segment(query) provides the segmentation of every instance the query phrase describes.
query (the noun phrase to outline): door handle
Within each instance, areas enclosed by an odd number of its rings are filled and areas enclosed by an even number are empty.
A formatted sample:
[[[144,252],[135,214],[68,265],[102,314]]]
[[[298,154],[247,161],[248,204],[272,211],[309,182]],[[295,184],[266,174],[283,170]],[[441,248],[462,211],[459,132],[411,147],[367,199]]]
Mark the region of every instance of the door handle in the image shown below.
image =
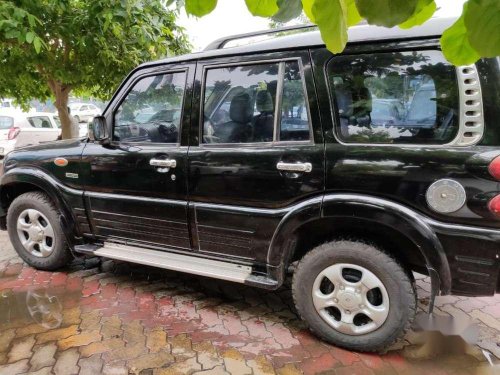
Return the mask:
[[[150,161],[150,165],[154,167],[165,168],[176,168],[176,160],[174,159],[151,159]]]
[[[294,172],[301,172],[310,173],[312,170],[312,164],[310,163],[289,163],[281,162],[281,161],[277,163],[276,168],[281,171]]]

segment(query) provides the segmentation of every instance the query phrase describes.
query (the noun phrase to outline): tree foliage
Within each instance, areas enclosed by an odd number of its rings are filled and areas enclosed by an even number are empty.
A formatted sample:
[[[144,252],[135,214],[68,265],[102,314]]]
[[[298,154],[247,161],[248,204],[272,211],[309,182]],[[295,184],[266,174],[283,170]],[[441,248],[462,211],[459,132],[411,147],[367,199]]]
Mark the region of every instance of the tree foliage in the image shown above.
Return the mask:
[[[370,24],[388,27],[398,26],[405,29],[420,25],[432,17],[437,9],[435,0],[245,0],[249,10],[254,16],[269,17],[280,24],[295,18],[303,11],[311,22],[317,25],[327,47],[334,53],[339,53],[344,49],[347,42],[347,29],[364,19]],[[444,34],[441,40],[441,44],[444,54],[450,62],[456,65],[465,65],[473,63],[481,57],[492,57],[500,55],[500,0],[469,0],[465,3],[462,16]],[[204,0],[177,0],[186,5],[186,9],[189,14],[200,15],[190,10],[195,4]],[[213,0],[207,2],[215,5]]]
[[[168,10],[163,0],[35,0],[0,0],[0,97],[12,97],[22,104],[26,104],[31,98],[43,100],[53,96],[63,125],[63,139],[71,136],[71,122],[66,109],[70,93],[83,94],[105,99],[109,97],[126,74],[134,67],[142,62],[188,51],[190,47],[183,29],[176,25],[176,11]]]

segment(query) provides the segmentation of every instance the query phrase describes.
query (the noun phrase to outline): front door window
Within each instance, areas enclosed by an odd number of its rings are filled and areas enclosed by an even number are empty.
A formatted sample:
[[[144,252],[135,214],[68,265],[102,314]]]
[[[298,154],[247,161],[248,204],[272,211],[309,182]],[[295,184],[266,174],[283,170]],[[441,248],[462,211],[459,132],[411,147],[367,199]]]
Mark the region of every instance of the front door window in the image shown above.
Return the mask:
[[[185,88],[186,78],[186,72],[177,72],[145,77],[139,80],[133,87],[122,102],[115,114],[115,124],[113,134],[113,140],[123,142],[141,142],[175,144],[179,142],[182,106]]]

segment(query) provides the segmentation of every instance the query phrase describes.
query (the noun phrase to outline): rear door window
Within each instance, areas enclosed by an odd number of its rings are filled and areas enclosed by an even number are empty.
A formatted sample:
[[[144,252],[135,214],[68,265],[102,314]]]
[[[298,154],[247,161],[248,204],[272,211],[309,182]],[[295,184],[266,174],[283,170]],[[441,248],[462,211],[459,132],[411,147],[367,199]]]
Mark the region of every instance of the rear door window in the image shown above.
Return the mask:
[[[29,116],[28,121],[32,127],[42,129],[48,129],[52,128],[52,125],[49,118],[45,116],[41,116],[39,117],[30,117]]]
[[[4,130],[9,129],[13,126],[14,122],[14,120],[12,117],[6,116],[0,116],[0,130]]]
[[[367,55],[343,56],[332,58],[327,67],[327,71],[336,122],[336,134],[341,141],[351,143],[400,144],[445,144],[454,140],[459,131],[459,101],[458,86],[455,68],[447,62],[440,51],[379,53]]]
[[[250,65],[234,66],[206,69],[203,110],[204,119],[202,139],[203,143],[235,144],[242,143],[253,143],[287,141],[310,141],[310,125],[308,108],[302,74],[298,61],[287,61]]]

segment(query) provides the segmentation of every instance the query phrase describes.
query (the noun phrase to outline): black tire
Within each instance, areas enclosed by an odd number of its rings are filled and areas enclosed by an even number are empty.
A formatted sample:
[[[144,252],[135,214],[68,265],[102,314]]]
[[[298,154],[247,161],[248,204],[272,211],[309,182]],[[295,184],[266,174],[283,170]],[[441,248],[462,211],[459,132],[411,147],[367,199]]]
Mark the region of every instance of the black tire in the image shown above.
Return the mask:
[[[304,256],[298,265],[293,277],[292,291],[295,304],[300,315],[308,324],[312,332],[331,344],[351,350],[373,352],[384,352],[406,333],[414,319],[417,305],[415,287],[411,277],[394,259],[374,246],[360,242],[346,241],[334,241],[317,247]],[[348,263],[362,267],[374,274],[383,284],[389,298],[389,310],[386,320],[377,328],[371,332],[359,335],[352,335],[343,333],[335,329],[323,319],[314,306],[312,293],[314,283],[318,275],[329,266],[340,263]]]
[[[17,253],[26,263],[35,268],[43,270],[52,271],[57,269],[69,263],[72,257],[70,250],[69,250],[66,238],[60,224],[60,213],[48,196],[41,192],[28,192],[17,197],[12,203],[8,211],[7,220],[7,227],[9,236],[12,244]],[[17,223],[22,213],[28,209],[35,209],[44,215],[50,224],[54,232],[52,250],[49,256],[45,257],[37,257],[26,250],[20,240],[17,229]]]

